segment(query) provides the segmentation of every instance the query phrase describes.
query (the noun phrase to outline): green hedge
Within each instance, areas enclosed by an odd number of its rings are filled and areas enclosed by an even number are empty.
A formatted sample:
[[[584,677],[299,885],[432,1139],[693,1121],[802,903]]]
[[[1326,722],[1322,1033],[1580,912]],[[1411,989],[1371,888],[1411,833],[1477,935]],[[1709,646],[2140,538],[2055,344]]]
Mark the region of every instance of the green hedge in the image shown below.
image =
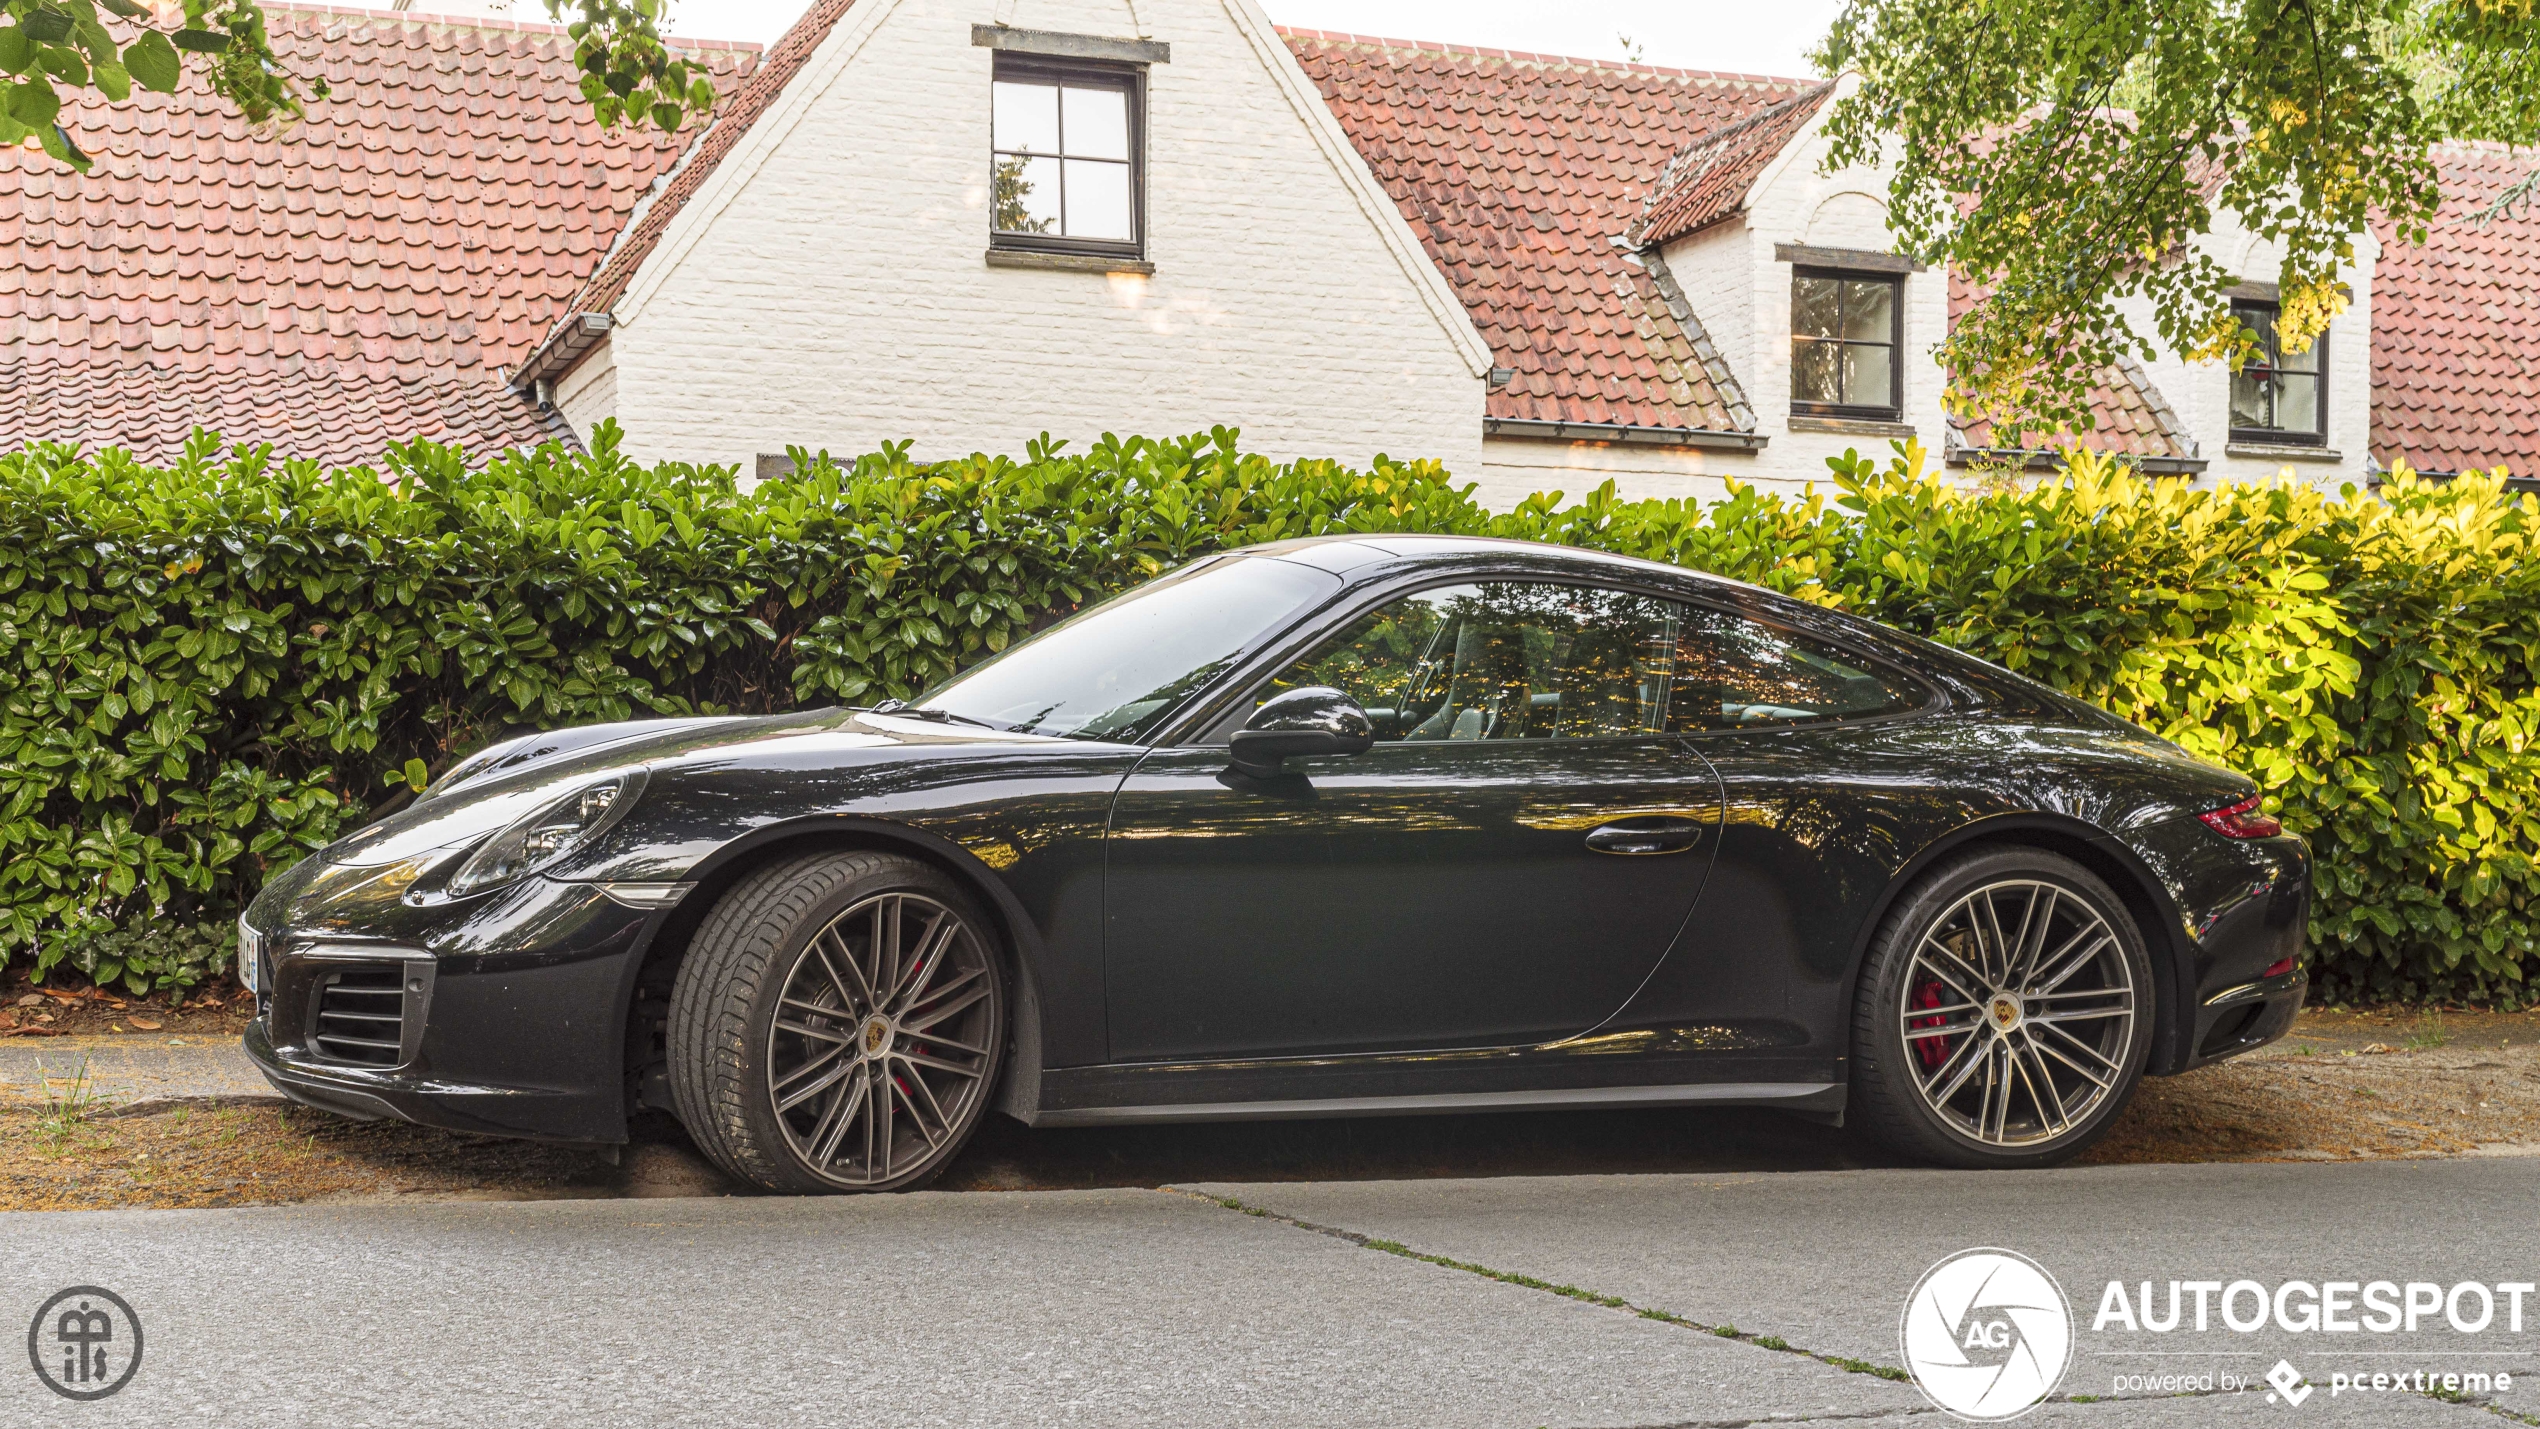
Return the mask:
[[[2194,490],[2088,460],[2037,490],[1963,493],[1923,473],[1921,452],[1837,463],[1826,502],[1737,490],[1715,505],[1537,497],[1512,514],[1487,514],[1434,463],[1377,459],[1365,470],[1242,455],[1232,432],[916,464],[901,445],[842,464],[797,451],[798,476],[742,489],[728,470],[628,462],[605,427],[587,457],[549,446],[470,469],[456,451],[419,443],[391,450],[379,468],[333,473],[203,439],[167,469],[45,446],[0,457],[0,664],[9,682],[0,733],[0,955],[142,989],[193,984],[226,948],[228,920],[265,877],[472,749],[515,728],[703,709],[762,710],[908,694],[1067,610],[1213,548],[1332,531],[1479,531],[1617,550],[1739,577],[1927,634],[2071,690],[2259,778],[2287,824],[2311,836],[2323,864],[2315,968],[2331,996],[2522,1003],[2532,953],[2540,568],[2528,559],[2540,506],[2483,477],[2338,499],[2286,485]]]

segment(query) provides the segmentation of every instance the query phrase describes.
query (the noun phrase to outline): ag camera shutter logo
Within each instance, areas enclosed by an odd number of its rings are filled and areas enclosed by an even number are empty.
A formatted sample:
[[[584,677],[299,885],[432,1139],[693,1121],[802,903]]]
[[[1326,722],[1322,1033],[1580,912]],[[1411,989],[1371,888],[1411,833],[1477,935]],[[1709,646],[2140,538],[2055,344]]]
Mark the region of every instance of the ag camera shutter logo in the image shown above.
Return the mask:
[[[1901,1354],[1917,1386],[1939,1409],[1965,1420],[1996,1422],[2020,1417],[2052,1392],[2069,1366],[2074,1338],[2070,1305],[2054,1278],[2033,1260],[2008,1250],[1975,1247],[1947,1257],[1926,1271],[1909,1295],[1900,1329]]]

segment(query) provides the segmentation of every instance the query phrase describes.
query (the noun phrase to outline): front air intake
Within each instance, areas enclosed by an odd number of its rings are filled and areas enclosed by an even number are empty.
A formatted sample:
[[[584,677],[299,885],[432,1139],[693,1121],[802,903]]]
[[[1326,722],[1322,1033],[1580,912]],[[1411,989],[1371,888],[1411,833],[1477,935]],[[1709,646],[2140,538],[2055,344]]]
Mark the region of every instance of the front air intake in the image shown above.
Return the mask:
[[[384,1068],[404,1062],[405,977],[401,966],[393,963],[359,963],[328,970],[318,980],[311,1041],[318,1054],[329,1061]]]

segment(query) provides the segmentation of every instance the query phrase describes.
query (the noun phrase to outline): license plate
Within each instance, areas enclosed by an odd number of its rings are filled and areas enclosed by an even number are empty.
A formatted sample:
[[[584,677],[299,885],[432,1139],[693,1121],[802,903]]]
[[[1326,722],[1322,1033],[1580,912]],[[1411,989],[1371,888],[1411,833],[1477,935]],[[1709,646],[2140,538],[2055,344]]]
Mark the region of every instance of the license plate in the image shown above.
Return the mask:
[[[261,995],[258,983],[261,944],[259,936],[250,928],[242,916],[238,924],[237,981],[252,995]]]

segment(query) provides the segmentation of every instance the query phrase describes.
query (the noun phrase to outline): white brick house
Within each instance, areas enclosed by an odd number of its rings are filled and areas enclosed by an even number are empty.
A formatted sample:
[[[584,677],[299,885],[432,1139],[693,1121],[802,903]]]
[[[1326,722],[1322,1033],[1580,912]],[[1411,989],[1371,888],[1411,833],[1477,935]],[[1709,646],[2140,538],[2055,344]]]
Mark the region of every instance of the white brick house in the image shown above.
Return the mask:
[[[0,415],[0,448],[43,439],[172,460],[198,425],[327,463],[375,460],[387,442],[426,436],[480,453],[620,423],[632,454],[766,468],[792,445],[846,455],[905,440],[920,458],[1231,425],[1270,456],[1436,457],[1495,505],[1614,480],[1626,496],[1716,497],[1726,477],[1796,490],[1841,452],[1915,438],[1937,459],[2044,465],[2061,436],[2007,438],[1947,421],[1932,346],[1970,297],[1960,282],[1896,256],[1882,170],[1820,171],[1832,84],[1274,29],[1252,0],[819,0],[774,48],[687,41],[720,77],[713,123],[675,136],[597,130],[579,96],[567,38],[552,25],[275,3],[275,32],[290,64],[345,77],[289,138],[241,140],[234,117],[198,85],[72,116],[102,157],[87,180],[0,153],[0,375],[31,397]],[[2530,154],[2476,145],[2444,157],[2449,207],[2425,246],[2360,234],[2347,309],[2311,357],[2253,374],[2168,357],[2097,374],[2095,446],[2205,481],[2295,472],[2331,485],[2402,459],[2438,472],[2540,459],[2540,310],[2521,302],[2540,269],[2540,215],[2475,228],[2467,212],[2529,167]],[[2277,256],[2227,221],[2201,243],[2242,280],[2249,321],[2266,324]]]
[[[657,187],[552,336],[515,374],[579,431],[614,416],[635,456],[764,465],[790,444],[850,453],[905,438],[920,456],[1022,448],[1031,438],[1241,426],[1249,446],[1275,456],[1433,455],[1501,506],[1548,487],[1578,493],[1611,476],[1631,496],[1717,496],[1724,476],[1785,487],[1824,477],[1828,457],[1910,436],[1951,461],[2010,444],[1951,426],[1931,350],[1952,316],[1948,277],[1894,257],[1880,170],[1820,171],[1832,85],[1475,52],[1274,29],[1247,0],[828,0],[773,49],[734,105]],[[2319,377],[2284,378],[2311,402],[2281,438],[2233,437],[2228,369],[2176,360],[2101,373],[2097,431],[2084,439],[2168,472],[2363,478],[2367,388],[2371,257],[2368,237]],[[1075,158],[1054,126],[1027,135],[1020,94],[1051,116],[1105,107],[1104,164]],[[1064,171],[1129,208],[1073,236],[1053,193]],[[2269,257],[2229,226],[2208,239],[2263,297]],[[1847,332],[1815,344],[1809,326],[1840,309]],[[998,163],[1023,194],[999,223]]]

